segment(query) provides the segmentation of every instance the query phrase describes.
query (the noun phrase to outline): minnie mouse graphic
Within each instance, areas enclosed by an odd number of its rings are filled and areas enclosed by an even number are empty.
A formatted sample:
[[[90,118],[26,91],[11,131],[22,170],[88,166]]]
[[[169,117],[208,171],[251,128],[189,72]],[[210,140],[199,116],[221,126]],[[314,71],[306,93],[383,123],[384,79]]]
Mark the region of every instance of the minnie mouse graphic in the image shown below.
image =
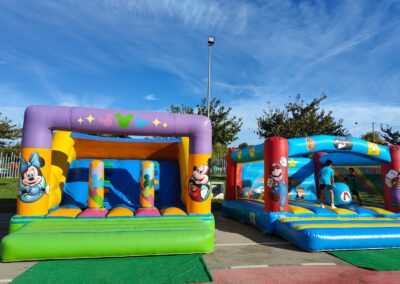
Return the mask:
[[[189,182],[189,195],[193,201],[201,202],[207,199],[210,193],[210,183],[208,173],[209,167],[205,165],[202,165],[198,167],[195,166],[193,169],[193,172]]]
[[[19,186],[19,192],[20,198],[23,202],[30,203],[34,202],[40,199],[44,194],[44,193],[49,194],[49,186],[46,182],[41,172],[40,168],[44,166],[45,162],[39,155],[37,152],[34,152],[30,155],[29,162],[28,162],[22,157],[20,169],[21,175]]]

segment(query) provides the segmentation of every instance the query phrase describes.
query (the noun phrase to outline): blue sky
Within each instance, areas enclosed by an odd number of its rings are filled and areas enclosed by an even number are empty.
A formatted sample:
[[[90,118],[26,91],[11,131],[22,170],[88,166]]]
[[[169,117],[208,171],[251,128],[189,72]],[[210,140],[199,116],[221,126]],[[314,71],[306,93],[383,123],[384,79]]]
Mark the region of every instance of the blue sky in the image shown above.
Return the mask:
[[[2,1],[0,3],[0,111],[22,125],[24,107],[32,104],[71,105],[163,111],[171,104],[196,105],[207,92],[208,35],[216,35],[216,42],[212,52],[212,95],[220,98],[224,104],[232,107],[234,114],[244,118],[245,123],[243,129],[234,145],[245,141],[251,144],[263,142],[253,133],[257,129],[256,118],[267,105],[267,101],[278,107],[300,92],[307,101],[325,92],[328,96],[322,107],[333,111],[336,118],[343,118],[345,126],[355,135],[354,123],[358,121],[358,134],[368,131],[372,121],[391,125],[398,130],[400,125],[400,1],[351,0],[347,1],[134,1]]]

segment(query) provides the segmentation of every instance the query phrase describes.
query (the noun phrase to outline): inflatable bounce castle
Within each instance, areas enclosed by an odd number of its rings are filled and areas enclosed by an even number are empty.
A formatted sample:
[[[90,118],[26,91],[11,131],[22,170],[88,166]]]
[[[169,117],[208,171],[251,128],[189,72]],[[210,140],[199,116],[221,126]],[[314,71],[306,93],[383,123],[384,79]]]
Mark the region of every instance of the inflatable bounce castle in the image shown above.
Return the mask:
[[[400,214],[396,213],[400,211],[400,146],[384,146],[355,138],[320,135],[309,137],[286,139],[282,137],[271,137],[262,144],[241,149],[229,149],[227,159],[227,173],[225,198],[222,209],[225,214],[257,226],[264,232],[280,235],[301,248],[309,251],[400,247]],[[331,160],[336,167],[375,167],[381,179],[380,186],[383,192],[384,208],[372,205],[362,206],[357,202],[352,202],[352,195],[346,183],[335,182],[334,193],[334,201],[336,208],[327,205],[323,206],[319,199],[324,194],[329,201],[329,192],[319,192],[319,172],[327,160]]]
[[[1,251],[3,261],[144,255],[212,252],[214,243],[214,219],[211,213],[211,192],[208,172],[211,153],[211,124],[207,117],[195,115],[71,107],[33,106],[26,109],[24,121],[17,214],[11,219],[10,234],[2,240]],[[169,139],[138,139],[103,137],[87,134],[111,134],[115,137],[133,135],[162,137],[169,136]]]

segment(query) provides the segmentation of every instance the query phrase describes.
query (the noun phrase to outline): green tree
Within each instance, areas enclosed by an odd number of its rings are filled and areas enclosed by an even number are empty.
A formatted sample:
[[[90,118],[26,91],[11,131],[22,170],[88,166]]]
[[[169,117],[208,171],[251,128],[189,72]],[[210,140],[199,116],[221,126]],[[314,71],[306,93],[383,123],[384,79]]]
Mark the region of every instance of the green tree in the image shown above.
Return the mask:
[[[214,144],[212,148],[212,156],[214,157],[221,158],[225,158],[227,154],[227,146],[222,144]]]
[[[395,145],[400,145],[400,131],[395,131],[391,128],[393,127],[386,126],[388,127],[384,128],[381,125],[382,136],[385,141],[390,144]]]
[[[21,137],[22,136],[22,132],[21,128],[14,124],[12,122],[9,118],[0,113],[0,148],[4,148],[6,150],[11,150],[11,152],[14,147],[15,148],[19,149],[20,145],[18,141]]]
[[[384,145],[387,144],[382,138],[379,132],[380,131],[369,131],[362,135],[361,134],[361,138],[370,142],[374,142],[375,143]]]
[[[324,94],[320,98],[315,98],[310,102],[306,104],[299,93],[293,100],[285,104],[283,108],[272,107],[269,102],[267,109],[263,111],[263,116],[257,117],[258,129],[256,132],[261,138],[266,138],[274,136],[280,136],[288,138],[308,136],[320,134],[346,136],[350,135],[344,127],[342,118],[336,121],[332,115],[332,111],[326,111],[320,107],[321,102],[328,97]]]
[[[240,149],[243,149],[249,146],[248,143],[244,142],[238,145],[239,150]]]
[[[212,141],[213,145],[216,144],[227,145],[237,139],[237,135],[239,132],[243,124],[242,118],[239,118],[231,114],[232,108],[223,106],[219,98],[213,98],[210,103],[210,118],[212,125]],[[183,113],[203,115],[207,115],[207,103],[206,99],[202,99],[199,106],[198,104],[195,108],[188,106],[183,105],[179,106],[175,105],[171,105],[167,110],[172,113]]]

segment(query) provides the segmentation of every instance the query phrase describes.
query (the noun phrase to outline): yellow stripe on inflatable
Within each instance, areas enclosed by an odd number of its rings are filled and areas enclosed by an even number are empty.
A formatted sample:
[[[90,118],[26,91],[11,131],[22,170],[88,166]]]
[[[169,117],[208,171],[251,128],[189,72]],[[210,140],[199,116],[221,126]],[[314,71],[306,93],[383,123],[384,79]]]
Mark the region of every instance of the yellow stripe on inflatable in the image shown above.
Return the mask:
[[[400,227],[400,223],[398,224],[393,223],[393,224],[373,224],[369,223],[361,224],[354,223],[356,224],[311,224],[299,225],[293,226],[294,229],[299,230],[305,229],[322,228],[333,228],[337,229],[344,228],[360,228],[381,227]]]
[[[47,215],[49,217],[76,217],[81,211],[81,209],[77,208],[59,208]]]
[[[264,200],[260,199],[256,199],[246,198],[237,198],[237,200],[247,200],[255,202],[264,204]]]
[[[300,218],[297,217],[293,218],[283,218],[278,220],[281,222],[286,222],[305,221],[336,221],[364,221],[400,221],[400,218],[383,218],[385,217],[377,218],[371,217],[351,218],[331,217],[320,217]]]
[[[362,206],[362,208],[366,208],[366,209],[370,210],[379,214],[393,214],[395,213],[381,208],[375,207],[366,206]]]
[[[290,212],[296,214],[314,214],[314,212],[305,208],[299,206],[293,205],[288,205],[289,211]]]
[[[351,210],[340,208],[333,208],[329,206],[325,206],[325,210],[326,209],[330,211],[334,212],[339,215],[346,214],[357,214],[357,213]]]

